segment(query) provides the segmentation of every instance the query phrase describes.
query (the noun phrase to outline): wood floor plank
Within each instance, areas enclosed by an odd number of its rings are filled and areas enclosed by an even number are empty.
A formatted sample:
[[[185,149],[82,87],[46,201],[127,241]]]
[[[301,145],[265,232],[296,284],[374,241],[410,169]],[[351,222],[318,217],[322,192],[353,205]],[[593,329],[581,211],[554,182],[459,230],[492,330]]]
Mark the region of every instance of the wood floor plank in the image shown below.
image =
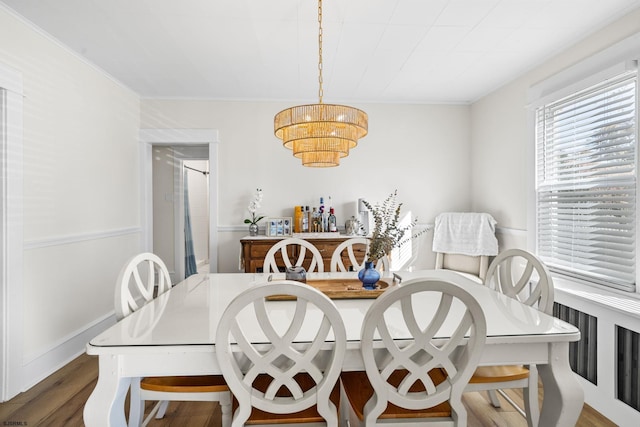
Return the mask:
[[[82,355],[67,365],[27,391],[0,405],[0,425],[20,425],[52,427],[83,427],[82,412],[86,401],[96,384],[98,371],[98,358],[86,355]],[[500,398],[503,403],[501,408],[493,408],[486,397],[486,393],[465,393],[463,400],[468,412],[468,427],[526,427],[526,420],[505,401]],[[150,422],[150,427],[221,427],[219,404],[211,402],[171,402],[164,418]],[[577,427],[614,427],[614,424],[586,404],[577,423]],[[522,392],[508,389],[507,394],[522,406]],[[153,402],[148,402],[147,413],[153,406]],[[540,396],[544,395],[541,388]]]

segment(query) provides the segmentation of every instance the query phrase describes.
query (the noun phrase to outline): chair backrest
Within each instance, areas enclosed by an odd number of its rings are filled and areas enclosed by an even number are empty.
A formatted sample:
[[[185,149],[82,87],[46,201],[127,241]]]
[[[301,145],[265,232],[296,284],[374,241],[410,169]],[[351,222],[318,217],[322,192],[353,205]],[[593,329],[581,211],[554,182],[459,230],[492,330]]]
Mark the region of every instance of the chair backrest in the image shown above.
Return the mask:
[[[322,256],[318,249],[311,243],[305,240],[296,238],[288,238],[278,242],[271,247],[267,253],[263,265],[263,273],[279,272],[275,254],[279,252],[286,267],[298,266],[302,266],[308,250],[311,254],[311,260],[310,265],[307,271],[311,272],[315,271],[320,272],[324,272],[324,264]],[[290,259],[290,255],[294,254],[294,250],[297,250],[297,258],[294,260]]]
[[[228,305],[219,322],[216,334],[216,356],[226,382],[239,404],[233,420],[233,425],[244,425],[251,412],[252,407],[275,414],[295,413],[317,405],[318,413],[327,421],[327,425],[338,426],[338,410],[329,397],[340,375],[346,347],[346,333],[341,316],[333,302],[318,290],[298,282],[283,280],[253,287],[240,294]],[[269,301],[269,296],[294,295],[295,301]],[[312,383],[310,387],[304,387],[295,379],[298,374],[304,374]],[[270,303],[277,307],[277,311],[270,312]],[[331,349],[327,350],[325,342],[332,341]],[[263,382],[266,376],[268,382],[258,387],[257,382]],[[304,330],[304,337],[298,338],[300,330]],[[322,350],[322,357],[317,357]]]
[[[478,364],[486,338],[486,320],[482,309],[474,297],[454,283],[435,279],[418,278],[405,282],[400,286],[384,293],[372,304],[365,316],[361,333],[362,354],[367,375],[375,393],[365,407],[365,425],[372,425],[387,406],[387,402],[406,409],[428,409],[448,400],[459,425],[466,425],[466,413],[461,401],[462,393]],[[374,354],[374,342],[380,338],[387,353],[383,358],[379,351]],[[443,325],[450,329],[450,337],[438,335]],[[450,311],[452,304],[462,304],[465,308],[461,311]],[[401,330],[411,338],[394,341]],[[435,383],[431,376],[444,375],[444,381]],[[402,376],[400,381],[393,377],[400,372]]]
[[[438,252],[436,255],[436,260],[435,269],[444,269],[457,271],[470,274],[476,276],[482,280],[486,277],[489,264],[489,256],[473,256],[461,254],[442,253]]]
[[[339,244],[333,252],[330,264],[330,272],[343,272],[350,271],[348,267],[352,267],[352,271],[358,271],[364,268],[366,259],[366,255],[368,251],[370,243],[370,239],[363,237],[357,237],[348,239]],[[383,257],[376,263],[376,269],[379,270],[389,271],[389,261],[387,257]],[[354,249],[354,245],[364,245],[364,251],[358,251]],[[345,266],[343,255],[346,251],[349,260],[349,264]]]
[[[496,220],[489,213],[465,212],[445,212],[438,215],[435,220],[433,243],[432,249],[436,255],[436,269],[446,269],[458,271],[474,275],[484,280],[488,265],[488,257],[498,255],[498,243],[495,233]]]
[[[170,289],[172,285],[169,273],[163,261],[156,255],[152,253],[142,253],[132,257],[122,268],[117,279],[115,295],[115,312],[117,320],[124,318],[141,307],[154,298],[154,296],[159,295]]]
[[[498,254],[489,266],[484,283],[491,288],[523,303],[530,306],[535,306],[541,311],[547,314],[552,314],[554,299],[554,288],[552,278],[546,266],[534,255],[527,251],[519,249],[509,249]]]

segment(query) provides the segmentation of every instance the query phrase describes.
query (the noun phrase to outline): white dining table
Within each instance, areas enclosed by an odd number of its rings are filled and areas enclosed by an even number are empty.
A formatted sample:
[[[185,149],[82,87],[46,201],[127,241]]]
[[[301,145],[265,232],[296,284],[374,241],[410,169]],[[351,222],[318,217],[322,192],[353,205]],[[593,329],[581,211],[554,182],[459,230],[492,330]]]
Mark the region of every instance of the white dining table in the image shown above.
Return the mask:
[[[84,421],[86,426],[125,426],[125,397],[132,379],[148,376],[197,375],[221,374],[215,355],[215,335],[219,318],[232,299],[242,291],[270,280],[284,279],[284,274],[244,273],[198,274],[191,276],[91,340],[87,345],[86,353],[99,356],[99,374],[98,381],[84,408]],[[574,426],[583,407],[584,393],[569,366],[569,343],[580,339],[580,333],[574,326],[511,299],[452,271],[441,269],[397,273],[402,280],[393,282],[392,286],[401,286],[409,280],[422,277],[452,281],[472,294],[483,308],[487,324],[487,338],[480,365],[536,364],[544,387],[544,396],[539,426]],[[334,299],[345,322],[348,344],[343,370],[363,370],[363,362],[360,353],[360,331],[364,316],[373,299]],[[286,317],[293,304],[289,301],[271,301],[273,313]],[[320,279],[354,277],[355,273],[308,273],[308,279]],[[436,302],[423,301],[424,313],[435,308]],[[448,332],[445,324],[440,332],[445,339]]]

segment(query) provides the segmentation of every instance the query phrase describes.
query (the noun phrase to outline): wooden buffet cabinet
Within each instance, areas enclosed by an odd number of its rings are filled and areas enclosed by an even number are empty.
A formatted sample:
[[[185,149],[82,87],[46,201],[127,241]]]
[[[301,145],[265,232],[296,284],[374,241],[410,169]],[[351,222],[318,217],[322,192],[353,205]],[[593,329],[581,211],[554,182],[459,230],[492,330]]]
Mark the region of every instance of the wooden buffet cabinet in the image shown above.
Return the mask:
[[[242,262],[244,266],[244,271],[249,273],[262,272],[265,257],[269,249],[277,242],[284,239],[283,237],[275,237],[257,236],[247,237],[240,239],[242,247]],[[330,271],[330,262],[334,251],[339,244],[348,239],[355,236],[338,235],[326,237],[325,236],[319,237],[312,233],[307,236],[297,234],[295,237],[303,239],[313,244],[319,251],[323,257],[324,271]],[[308,269],[310,262],[304,261],[303,266]],[[365,251],[364,244],[361,248],[353,247],[357,250]],[[284,271],[284,263],[277,265]],[[291,253],[290,256],[297,256],[297,253]],[[348,258],[345,258],[345,266],[348,262]],[[362,257],[365,257],[363,252]],[[278,255],[276,259],[278,262]]]

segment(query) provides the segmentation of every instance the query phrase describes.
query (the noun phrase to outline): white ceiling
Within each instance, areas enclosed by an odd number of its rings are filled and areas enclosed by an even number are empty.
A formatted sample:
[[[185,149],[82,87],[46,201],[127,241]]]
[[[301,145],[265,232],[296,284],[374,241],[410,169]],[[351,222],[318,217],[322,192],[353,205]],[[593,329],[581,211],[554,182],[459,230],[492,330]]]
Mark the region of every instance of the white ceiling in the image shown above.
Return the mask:
[[[4,4],[144,97],[164,97],[248,100],[295,100],[316,103],[318,96],[317,1],[310,0],[0,0]],[[640,7],[640,0],[324,0],[323,11],[324,102],[468,103],[478,99],[631,10]]]

